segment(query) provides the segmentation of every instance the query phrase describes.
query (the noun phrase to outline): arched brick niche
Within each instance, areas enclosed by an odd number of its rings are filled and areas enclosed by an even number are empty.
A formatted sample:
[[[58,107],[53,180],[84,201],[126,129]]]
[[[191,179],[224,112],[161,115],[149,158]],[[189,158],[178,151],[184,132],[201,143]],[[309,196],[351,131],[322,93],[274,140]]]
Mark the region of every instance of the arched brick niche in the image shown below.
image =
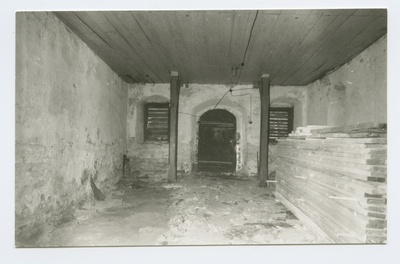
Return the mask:
[[[236,166],[235,173],[242,173],[245,166],[244,166],[247,160],[246,150],[247,148],[247,121],[248,123],[247,111],[241,106],[229,101],[221,102],[216,109],[222,109],[227,111],[234,115],[236,119]],[[193,169],[196,170],[197,166],[198,156],[197,158],[198,148],[198,144],[199,126],[198,121],[200,116],[201,116],[209,110],[213,110],[218,101],[217,99],[211,99],[197,105],[193,108],[192,115],[192,127],[196,129],[192,130],[191,140],[192,144],[191,159]]]
[[[143,125],[144,127],[145,105],[148,103],[169,103],[169,99],[163,96],[159,95],[150,95],[152,96],[143,97],[136,103],[135,110],[136,115],[135,126],[136,142],[139,143],[144,143],[144,132]],[[167,144],[169,143],[164,143]]]

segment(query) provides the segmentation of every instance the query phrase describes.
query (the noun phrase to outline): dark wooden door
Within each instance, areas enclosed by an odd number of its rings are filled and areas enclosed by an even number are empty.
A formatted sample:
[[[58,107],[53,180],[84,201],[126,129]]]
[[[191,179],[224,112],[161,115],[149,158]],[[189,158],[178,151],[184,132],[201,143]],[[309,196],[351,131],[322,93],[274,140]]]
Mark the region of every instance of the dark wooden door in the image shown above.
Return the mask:
[[[234,115],[225,110],[219,109],[211,110],[205,113],[200,117],[199,124],[198,164],[198,169],[201,171],[233,172],[236,167],[236,119]]]

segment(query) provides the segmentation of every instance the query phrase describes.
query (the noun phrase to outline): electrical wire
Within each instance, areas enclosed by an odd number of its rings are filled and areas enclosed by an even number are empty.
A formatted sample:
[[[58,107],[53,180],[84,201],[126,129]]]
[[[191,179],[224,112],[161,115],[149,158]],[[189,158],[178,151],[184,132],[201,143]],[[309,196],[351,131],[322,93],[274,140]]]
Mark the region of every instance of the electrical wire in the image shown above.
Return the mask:
[[[197,116],[189,113],[183,112],[179,112],[177,113],[189,115],[195,117],[199,117],[201,116]]]
[[[238,85],[241,75],[243,66],[245,65],[245,61],[246,55],[248,51],[249,45],[252,37],[255,24],[256,21],[258,16],[259,10],[257,10],[251,28],[248,40],[245,51],[243,56],[242,61],[240,65],[240,69],[236,83],[231,87],[231,89]]]
[[[250,93],[244,93],[246,94],[242,94],[234,95],[233,94],[230,96],[237,97],[249,95],[251,98],[252,96],[252,94]]]
[[[258,16],[259,10],[257,10],[252,24],[248,40],[245,51],[243,55],[242,61],[240,65],[240,70],[235,84],[229,88],[229,90],[225,92],[214,107],[213,109],[217,109],[216,108],[223,99],[228,93],[229,91],[232,95],[233,88],[237,86],[239,82],[241,75],[243,66],[245,65],[245,60],[250,43],[252,36],[255,24]],[[246,88],[249,89],[251,88]]]
[[[255,88],[242,88],[233,90],[231,91],[235,91],[248,90],[252,90]]]
[[[216,108],[222,100],[226,95],[227,93],[232,91],[231,88],[225,92],[223,96],[222,96],[214,107],[213,109],[215,110]]]
[[[253,21],[252,27],[251,28],[249,37],[247,45],[245,51],[242,61],[243,67],[244,65],[245,58],[248,50],[248,49],[251,39],[253,32],[254,26],[258,16],[259,10],[257,10],[256,13],[255,17]]]
[[[249,37],[244,54],[240,66],[240,70],[235,84],[228,89],[218,101],[214,107],[213,109],[215,110],[219,104],[223,99],[230,91],[232,97],[233,96],[239,96],[250,95],[250,108],[251,108],[252,96],[250,93],[245,94],[241,95],[233,95],[232,92],[235,91],[253,89],[251,88],[244,88],[233,90],[233,88],[237,86],[239,82],[244,64],[245,60],[248,50],[252,36],[255,24],[258,16],[259,10],[257,10],[252,24],[250,32]],[[183,112],[179,112],[179,113],[189,115],[196,117],[198,117],[198,116],[188,113]],[[251,109],[250,110],[250,121],[251,119]]]
[[[231,93],[231,96],[236,97],[244,96],[249,95],[250,99],[249,106],[249,122],[252,122],[252,95],[251,93],[247,93],[236,95],[235,95]],[[241,89],[243,90],[250,89],[248,88],[244,88],[246,89]],[[234,90],[236,91],[240,90],[238,89],[239,90]]]

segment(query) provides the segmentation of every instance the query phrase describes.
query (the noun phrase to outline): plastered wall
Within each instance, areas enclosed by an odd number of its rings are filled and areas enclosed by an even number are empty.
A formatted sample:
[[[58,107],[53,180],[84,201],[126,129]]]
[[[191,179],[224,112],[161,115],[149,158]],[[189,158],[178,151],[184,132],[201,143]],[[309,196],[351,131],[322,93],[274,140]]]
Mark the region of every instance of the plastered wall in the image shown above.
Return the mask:
[[[387,123],[387,37],[385,35],[349,62],[317,81],[307,85],[308,97],[307,124],[314,125],[331,125],[336,126],[367,122],[378,122]]]
[[[126,151],[127,85],[73,33],[51,13],[39,12],[31,13],[17,13],[16,18],[16,160],[15,168],[16,242],[19,246],[33,246],[51,226],[57,225],[74,217],[74,210],[84,201],[91,198],[92,194],[88,177],[93,177],[99,188],[106,194],[122,176],[122,156]]]
[[[16,142],[15,187],[16,239],[17,245],[32,245],[39,240],[48,228],[73,218],[75,209],[85,200],[92,199],[89,178],[93,177],[99,188],[106,194],[122,177],[122,155],[128,153],[132,172],[165,179],[168,160],[168,144],[143,142],[143,107],[146,102],[167,102],[169,98],[169,84],[127,85],[74,34],[50,12],[16,14]],[[321,79],[304,87],[271,87],[271,106],[294,106],[294,127],[315,124],[342,125],[373,121],[386,123],[386,35],[348,63]],[[197,160],[197,136],[199,116],[214,107],[223,94],[230,88],[226,85],[211,85],[189,84],[189,87],[181,87],[179,111],[178,158],[178,171],[189,172],[195,168]],[[238,137],[236,173],[252,176],[257,172],[257,154],[259,150],[260,112],[260,101],[258,89],[254,89],[250,86],[238,86],[234,89],[250,89],[234,92],[235,97],[229,94],[221,101],[218,107],[229,111],[236,116]],[[274,146],[270,145],[270,170],[274,170]],[[248,93],[252,95],[237,96]]]
[[[167,174],[168,154],[168,143],[148,143],[143,141],[143,107],[146,102],[169,102],[170,84],[148,84],[146,85],[130,85],[128,93],[128,152],[130,160],[131,170],[138,175],[146,174],[150,177],[156,177],[165,178]],[[180,91],[178,133],[178,171],[189,172],[194,170],[197,162],[198,120],[203,113],[214,108],[218,101],[229,88],[229,85],[213,85],[191,84],[187,87],[182,86]],[[235,115],[237,122],[237,133],[238,139],[237,150],[237,163],[236,172],[245,175],[255,175],[257,171],[257,152],[259,152],[260,112],[260,102],[259,91],[251,86],[240,85],[233,88],[238,90],[232,96],[229,92],[219,104],[217,108],[224,109]],[[307,98],[304,87],[284,87],[272,86],[271,91],[271,100],[272,106],[295,106],[295,127],[306,123],[306,110],[305,106]]]

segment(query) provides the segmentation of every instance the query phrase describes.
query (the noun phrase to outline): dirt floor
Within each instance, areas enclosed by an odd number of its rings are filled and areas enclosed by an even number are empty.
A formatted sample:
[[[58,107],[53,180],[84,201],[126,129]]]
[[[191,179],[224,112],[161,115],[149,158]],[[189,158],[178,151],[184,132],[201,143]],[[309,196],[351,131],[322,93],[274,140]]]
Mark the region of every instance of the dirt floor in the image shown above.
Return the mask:
[[[113,192],[105,201],[87,204],[77,212],[76,219],[57,228],[51,233],[49,241],[41,246],[60,247],[58,246],[114,246],[157,245],[223,245],[264,244],[308,244],[319,243],[318,237],[310,232],[303,224],[274,197],[272,188],[258,188],[256,179],[214,175],[198,176],[179,180],[176,184],[138,180],[132,185]]]

